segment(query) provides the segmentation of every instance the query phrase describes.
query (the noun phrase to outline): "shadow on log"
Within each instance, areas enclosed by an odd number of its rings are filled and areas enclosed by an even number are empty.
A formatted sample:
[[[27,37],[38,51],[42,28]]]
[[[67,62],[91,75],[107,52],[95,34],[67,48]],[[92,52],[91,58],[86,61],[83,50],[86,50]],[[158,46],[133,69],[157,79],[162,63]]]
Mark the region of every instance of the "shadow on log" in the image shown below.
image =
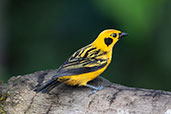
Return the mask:
[[[73,87],[62,84],[60,86],[56,87],[48,94],[37,93],[33,91],[33,89],[49,79],[55,74],[55,71],[42,71],[22,76],[12,77],[7,84],[0,85],[0,113],[15,114],[171,114],[171,92],[169,92],[158,90],[151,90],[127,87],[120,85],[112,83],[101,77],[98,78],[89,83],[96,86],[101,85],[105,86],[103,90],[99,91],[92,95],[89,95],[91,89],[84,87]]]

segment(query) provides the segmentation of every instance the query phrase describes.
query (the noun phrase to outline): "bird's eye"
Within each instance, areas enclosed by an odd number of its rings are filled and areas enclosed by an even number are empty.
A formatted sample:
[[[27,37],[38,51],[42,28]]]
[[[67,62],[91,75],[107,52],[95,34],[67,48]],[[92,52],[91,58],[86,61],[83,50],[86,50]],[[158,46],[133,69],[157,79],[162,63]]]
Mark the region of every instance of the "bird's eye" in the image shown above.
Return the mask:
[[[115,33],[114,32],[112,36],[115,38],[117,37],[117,34]]]
[[[109,35],[115,38],[117,37],[117,34],[115,33],[111,33],[113,34]]]

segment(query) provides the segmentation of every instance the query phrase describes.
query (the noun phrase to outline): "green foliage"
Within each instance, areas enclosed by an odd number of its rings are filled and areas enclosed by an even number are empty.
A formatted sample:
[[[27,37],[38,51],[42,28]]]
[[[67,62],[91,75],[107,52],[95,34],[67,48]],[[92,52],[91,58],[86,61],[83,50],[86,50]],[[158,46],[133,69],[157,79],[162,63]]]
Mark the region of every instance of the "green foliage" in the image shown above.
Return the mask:
[[[131,39],[129,43],[133,43],[131,44],[137,43],[141,45],[143,45],[147,42],[149,38],[148,35],[150,35],[153,29],[155,29],[156,25],[157,25],[161,18],[157,16],[161,15],[162,12],[160,10],[164,7],[163,0],[150,0],[152,1],[144,0],[100,0],[96,0],[95,4],[100,11],[105,15],[105,17],[111,18],[113,21],[117,21],[121,27],[119,28],[122,29],[123,29],[129,32],[133,38],[134,39]],[[136,33],[141,33],[141,37],[139,34]]]
[[[40,70],[53,69],[57,68],[74,52],[78,49],[92,42],[101,31],[108,28],[115,28],[123,31],[129,33],[129,36],[122,40],[115,46],[114,50],[112,63],[102,76],[108,78],[110,81],[130,86],[158,89],[171,90],[170,82],[171,80],[171,55],[170,51],[171,47],[170,43],[171,41],[170,35],[171,25],[171,17],[170,13],[171,9],[170,4],[170,0],[98,0],[78,1],[80,0],[72,1],[68,0],[64,1],[53,0],[48,2],[44,0],[40,1],[28,0],[30,1],[17,0],[19,1],[8,1],[6,7],[4,7],[4,19],[5,17],[8,29],[6,33],[7,38],[3,39],[6,44],[3,49],[6,60],[3,64],[0,63],[0,80],[6,80],[11,76],[25,74]],[[1,72],[1,68],[5,72],[2,76]]]

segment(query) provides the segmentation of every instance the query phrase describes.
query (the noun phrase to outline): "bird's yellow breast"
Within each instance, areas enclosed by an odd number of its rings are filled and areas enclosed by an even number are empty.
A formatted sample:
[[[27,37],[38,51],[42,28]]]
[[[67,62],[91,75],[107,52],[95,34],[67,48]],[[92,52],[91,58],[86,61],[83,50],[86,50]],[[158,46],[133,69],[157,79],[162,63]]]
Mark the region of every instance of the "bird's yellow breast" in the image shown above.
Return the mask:
[[[74,85],[85,86],[87,83],[88,82],[92,80],[101,74],[105,69],[106,68],[103,68],[96,71],[87,73],[85,73],[77,75],[67,76],[59,77],[58,80],[59,81],[67,79],[69,80],[65,81],[66,84],[74,86]]]
[[[80,74],[79,75],[65,76],[59,77],[57,80],[59,81],[68,80],[63,83],[66,83],[68,85],[74,86],[77,85],[81,86],[85,86],[87,83],[88,82],[92,80],[98,76],[103,72],[105,72],[103,71],[107,68],[111,61],[111,55],[108,59],[108,62],[106,66],[98,70],[92,72]],[[110,56],[108,54],[112,54],[110,53],[109,52],[106,56]]]

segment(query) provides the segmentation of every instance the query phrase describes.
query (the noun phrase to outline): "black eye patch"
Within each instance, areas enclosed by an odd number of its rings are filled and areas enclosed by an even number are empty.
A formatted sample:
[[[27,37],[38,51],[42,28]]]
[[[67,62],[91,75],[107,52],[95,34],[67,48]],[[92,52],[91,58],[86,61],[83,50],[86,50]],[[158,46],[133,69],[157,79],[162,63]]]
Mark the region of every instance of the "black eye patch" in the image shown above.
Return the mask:
[[[111,38],[105,38],[104,41],[107,46],[109,46],[113,41],[113,39]]]

